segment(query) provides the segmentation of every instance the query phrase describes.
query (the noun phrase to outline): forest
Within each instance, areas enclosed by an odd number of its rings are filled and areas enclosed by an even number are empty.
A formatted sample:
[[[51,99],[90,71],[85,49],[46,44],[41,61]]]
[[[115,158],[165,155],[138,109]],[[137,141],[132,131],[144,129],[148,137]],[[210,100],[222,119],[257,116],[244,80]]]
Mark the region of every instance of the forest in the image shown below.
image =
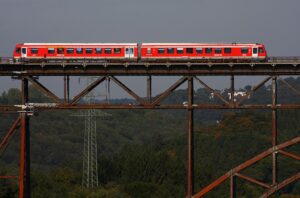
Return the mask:
[[[111,116],[97,119],[98,165],[99,187],[92,189],[82,188],[82,161],[84,122],[83,118],[73,116],[79,112],[72,110],[57,111],[53,110],[38,112],[30,118],[31,144],[31,184],[32,198],[62,198],[66,197],[83,198],[180,198],[185,197],[187,164],[187,110],[104,110]],[[194,128],[195,188],[196,192],[216,179],[231,169],[271,147],[271,110],[195,110]],[[278,143],[300,136],[300,110],[278,110]],[[19,132],[17,131],[5,151],[0,154],[0,175],[18,175],[19,151]],[[246,175],[250,175],[256,179],[271,184],[272,170],[272,159],[269,157],[242,172]],[[279,182],[300,171],[300,162],[278,154]],[[241,179],[237,179],[238,188],[237,197],[246,198],[252,198],[259,197],[265,189]],[[261,104],[271,104],[271,85],[267,84],[259,89],[244,103]],[[18,197],[18,182],[13,179],[0,179],[0,197],[7,198]],[[278,103],[300,103],[300,96],[278,81]],[[300,180],[275,193],[272,197],[289,198],[300,198]],[[20,104],[20,90],[14,88],[0,94],[0,104]],[[17,114],[0,114],[0,141],[16,118]],[[216,98],[210,98],[208,93],[202,87],[194,91],[195,102],[218,103]],[[229,181],[209,193],[207,197],[216,198],[229,198]],[[163,102],[173,104],[181,103],[187,99],[187,90],[182,89],[175,92]],[[34,88],[30,87],[29,95],[30,101],[39,102],[46,102],[50,100]],[[300,78],[289,77],[284,79],[300,91]],[[299,144],[285,150],[300,155],[300,150]],[[131,99],[119,99],[111,102],[120,103]],[[252,86],[245,86],[242,90],[249,91]],[[225,98],[228,90],[223,93]]]

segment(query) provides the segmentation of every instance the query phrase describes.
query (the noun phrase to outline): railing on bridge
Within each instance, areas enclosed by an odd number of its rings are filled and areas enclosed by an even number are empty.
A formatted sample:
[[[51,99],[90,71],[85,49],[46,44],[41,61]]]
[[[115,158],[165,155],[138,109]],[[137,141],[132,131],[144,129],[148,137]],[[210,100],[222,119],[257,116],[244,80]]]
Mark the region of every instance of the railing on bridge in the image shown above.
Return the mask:
[[[268,62],[275,63],[281,63],[283,62],[288,63],[292,62],[290,63],[299,63],[300,61],[300,56],[279,56],[277,57],[270,57],[268,58]]]
[[[13,64],[14,63],[13,58],[14,57],[0,57],[0,64]]]

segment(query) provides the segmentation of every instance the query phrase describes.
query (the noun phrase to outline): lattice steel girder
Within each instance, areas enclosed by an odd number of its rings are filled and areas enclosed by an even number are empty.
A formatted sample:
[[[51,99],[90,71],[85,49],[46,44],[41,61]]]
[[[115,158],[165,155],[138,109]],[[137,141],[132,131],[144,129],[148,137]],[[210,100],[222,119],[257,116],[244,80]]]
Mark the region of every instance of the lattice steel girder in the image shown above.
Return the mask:
[[[115,65],[113,69],[111,64],[104,68],[98,67],[86,67],[83,69],[75,65],[66,67],[63,71],[57,68],[49,68],[45,67],[41,69],[36,65],[29,65],[25,72],[25,67],[17,68],[10,68],[7,74],[21,77],[27,85],[23,86],[22,94],[23,96],[22,105],[0,105],[0,112],[21,112],[21,140],[20,163],[20,197],[28,185],[24,182],[28,179],[24,175],[25,171],[28,177],[30,162],[26,156],[27,150],[26,144],[28,136],[23,136],[28,133],[28,124],[26,118],[28,110],[46,111],[47,110],[80,109],[185,109],[189,111],[188,130],[189,128],[189,154],[188,167],[189,167],[187,196],[192,198],[194,181],[193,183],[192,157],[193,145],[191,144],[193,128],[192,125],[193,119],[192,112],[196,109],[268,109],[273,111],[273,133],[272,137],[273,143],[273,147],[233,169],[197,193],[194,197],[201,197],[214,188],[229,178],[231,179],[231,197],[234,197],[234,185],[235,177],[239,177],[267,188],[269,184],[266,184],[248,176],[242,175],[239,172],[273,153],[273,159],[275,154],[280,153],[299,161],[299,156],[282,150],[282,149],[299,142],[300,136],[277,146],[275,130],[277,129],[275,118],[277,109],[300,109],[300,104],[277,104],[275,88],[278,74],[293,75],[300,74],[300,68],[295,66],[288,68],[274,66],[270,67],[266,67],[254,68],[254,66],[242,68],[246,64],[239,64],[233,65],[228,68],[225,64],[201,65],[190,65],[180,64],[175,67],[166,69],[164,65],[154,65],[146,68],[127,67],[125,70]],[[272,78],[272,104],[239,104],[248,97],[244,97],[237,101],[232,98],[229,102],[221,95],[218,96],[225,104],[194,104],[193,99],[193,88],[192,83],[194,78],[207,90],[216,93],[218,93],[196,76],[194,76],[199,74],[204,75],[231,75],[231,85],[230,90],[232,96],[235,90],[234,75],[238,74],[245,75],[261,74],[272,75],[277,74],[274,76],[268,77],[253,88],[247,95],[253,94],[259,88]],[[172,85],[162,93],[152,100],[151,93],[151,82],[148,83],[147,99],[142,98],[115,77],[109,77],[115,74],[118,75],[143,75],[148,76],[151,81],[151,74],[162,75],[184,75]],[[107,78],[108,77],[115,82],[124,90],[136,99],[139,104],[111,104],[107,103],[91,104],[76,104],[79,100]],[[48,75],[64,76],[64,103],[55,95],[40,83],[30,76],[30,72],[36,72],[37,76]],[[82,75],[99,76],[101,72],[104,75],[89,85],[69,102],[69,79],[64,75]],[[59,102],[46,105],[28,103],[28,79],[45,94]],[[171,105],[161,104],[161,102],[171,94],[174,90],[187,81],[188,79],[188,91],[189,101],[186,103]],[[274,164],[275,160],[273,160],[273,179],[272,188],[265,192],[267,196],[299,178],[298,174],[295,175],[278,184],[276,180],[276,173]],[[284,84],[298,95],[299,91],[283,80]],[[0,76],[7,71],[4,71],[0,64]],[[276,183],[277,187],[273,187]],[[24,167],[25,162],[27,167]]]

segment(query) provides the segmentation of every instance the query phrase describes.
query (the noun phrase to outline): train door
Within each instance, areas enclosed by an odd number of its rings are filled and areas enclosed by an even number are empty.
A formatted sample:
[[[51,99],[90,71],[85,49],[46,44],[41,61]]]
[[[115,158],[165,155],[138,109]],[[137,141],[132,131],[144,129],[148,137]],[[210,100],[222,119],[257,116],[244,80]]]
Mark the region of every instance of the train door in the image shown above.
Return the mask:
[[[258,48],[257,47],[253,47],[252,50],[252,56],[253,58],[257,58],[258,56]]]
[[[126,47],[125,50],[125,58],[134,58],[134,47]]]
[[[21,58],[27,58],[27,48],[26,47],[22,47],[21,50]]]

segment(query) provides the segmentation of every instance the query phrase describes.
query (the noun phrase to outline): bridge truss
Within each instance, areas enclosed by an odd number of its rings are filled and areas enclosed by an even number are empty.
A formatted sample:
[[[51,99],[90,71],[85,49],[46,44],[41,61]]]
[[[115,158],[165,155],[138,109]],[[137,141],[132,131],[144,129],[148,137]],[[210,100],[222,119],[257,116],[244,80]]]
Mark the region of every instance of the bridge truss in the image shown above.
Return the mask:
[[[17,179],[19,183],[20,198],[30,197],[30,133],[29,129],[30,115],[35,111],[74,109],[182,109],[188,111],[187,122],[187,179],[186,198],[197,198],[204,197],[218,186],[226,181],[230,182],[230,198],[236,197],[236,178],[255,184],[266,189],[260,197],[268,197],[284,187],[300,179],[300,171],[282,181],[278,181],[278,169],[277,161],[278,155],[283,155],[300,162],[299,154],[286,151],[285,149],[299,143],[300,139],[299,135],[285,142],[278,142],[277,127],[277,110],[300,109],[300,104],[279,104],[277,100],[277,82],[281,81],[287,88],[299,95],[300,91],[281,78],[282,75],[295,76],[300,75],[300,60],[295,58],[289,59],[275,59],[266,63],[191,63],[187,62],[169,63],[132,62],[120,63],[91,63],[84,61],[80,63],[46,63],[22,64],[4,63],[0,64],[0,76],[10,76],[20,79],[22,86],[22,104],[10,105],[0,105],[0,113],[18,113],[19,115],[0,143],[0,151],[4,150],[17,129],[20,128],[20,172],[18,176],[5,175],[0,178],[5,179]],[[272,115],[272,129],[270,133],[272,143],[268,149],[238,166],[233,168],[207,186],[195,192],[194,183],[194,111],[203,109],[212,109],[216,110],[227,109],[261,109],[270,110]],[[255,76],[264,75],[265,79],[255,86],[243,96],[238,98],[232,97],[228,99],[203,81],[202,76],[230,76],[230,94],[234,97],[236,76]],[[135,103],[127,104],[112,104],[105,102],[93,104],[83,104],[78,102],[96,87],[107,80],[113,82],[135,99]],[[269,183],[263,182],[240,172],[262,160],[268,156],[272,156],[272,179]],[[147,80],[147,97],[140,97],[116,76],[145,76]],[[261,87],[271,80],[272,86],[272,102],[268,104],[245,104],[245,101]],[[64,98],[60,98],[36,79],[40,76],[63,76]],[[70,76],[100,76],[75,96],[70,99]],[[179,76],[178,80],[163,92],[153,97],[152,92],[152,86],[153,76]],[[195,81],[220,100],[223,104],[194,103],[194,85]],[[188,101],[183,101],[179,104],[168,104],[162,103],[174,90],[187,82]],[[28,87],[29,83],[53,100],[53,103],[31,103],[28,99]]]

